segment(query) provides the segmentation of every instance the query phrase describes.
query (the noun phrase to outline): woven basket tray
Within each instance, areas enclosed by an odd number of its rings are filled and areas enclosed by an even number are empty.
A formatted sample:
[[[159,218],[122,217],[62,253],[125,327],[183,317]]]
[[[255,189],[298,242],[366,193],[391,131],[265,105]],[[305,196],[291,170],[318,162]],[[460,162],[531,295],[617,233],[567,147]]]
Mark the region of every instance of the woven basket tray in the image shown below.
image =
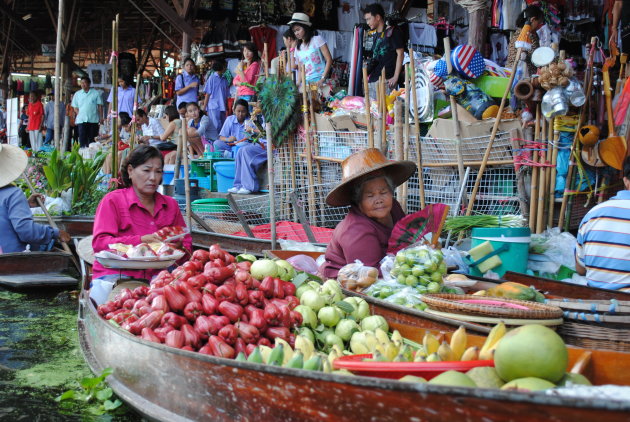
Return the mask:
[[[500,298],[488,298],[471,295],[441,294],[422,295],[422,301],[431,309],[444,312],[472,315],[478,315],[494,317],[502,317],[516,319],[550,319],[561,318],[563,314],[562,310],[557,307],[534,302]],[[516,309],[483,304],[460,302],[463,300],[490,300],[496,302],[510,303],[519,306],[525,307],[528,309]]]
[[[600,323],[606,326],[613,324],[618,327],[623,328],[630,329],[630,301],[604,300],[578,299],[566,299],[546,300],[546,304],[560,307],[564,312],[564,318],[567,320],[572,320],[580,322],[591,322]]]

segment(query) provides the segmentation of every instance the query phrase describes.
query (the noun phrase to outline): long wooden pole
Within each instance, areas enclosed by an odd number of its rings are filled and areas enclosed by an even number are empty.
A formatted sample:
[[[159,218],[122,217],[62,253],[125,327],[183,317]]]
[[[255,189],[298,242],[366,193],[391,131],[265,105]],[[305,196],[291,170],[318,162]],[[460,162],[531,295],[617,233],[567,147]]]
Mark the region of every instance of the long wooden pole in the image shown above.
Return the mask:
[[[134,95],[134,100],[132,114],[133,112],[132,119],[132,125],[130,141],[130,150],[133,150],[135,146],[137,128],[137,124],[135,116],[135,113],[139,106],[138,101],[138,92],[141,79],[142,72],[139,72],[137,75],[135,90]],[[152,48],[151,44],[148,49]]]
[[[269,70],[268,51],[268,45],[266,41],[264,44],[264,50],[263,54],[264,58],[263,60],[264,70],[265,77],[268,78],[269,76]]]
[[[558,227],[562,230],[564,224],[566,209],[571,189],[572,191],[573,178],[575,167],[574,153],[577,147],[578,137],[586,115],[586,111],[590,105],[590,100],[593,82],[593,66],[594,46],[597,41],[597,37],[591,37],[591,47],[586,68],[589,71],[586,82],[586,100],[582,107],[570,151],[569,160],[569,164],[561,206],[558,223]]]
[[[386,99],[387,95],[387,82],[385,70],[385,67],[383,67],[381,73],[380,85],[381,87],[379,102],[381,106],[381,133],[380,147],[382,151],[387,151],[387,115],[388,115]]]
[[[553,135],[553,143],[551,155],[551,164],[549,180],[549,193],[548,214],[547,227],[553,227],[554,214],[555,202],[555,193],[556,181],[557,169],[556,167],[557,163],[558,149],[559,135],[560,135],[559,131],[555,129],[555,118],[552,123]]]
[[[544,215],[546,200],[545,202],[548,187],[547,183],[548,179],[548,170],[546,166],[542,165],[539,169],[539,183],[537,207],[536,226],[536,233],[541,233],[544,229]],[[544,151],[541,152],[540,159],[541,164],[548,164],[547,163],[547,151],[549,147],[548,128],[548,121],[543,117],[542,126],[542,142]]]
[[[419,182],[419,192],[421,208],[425,208],[424,178],[423,180],[423,165],[421,145],[420,134],[420,127],[418,111],[418,105],[417,92],[415,84],[416,73],[415,70],[415,64],[414,51],[410,47],[409,51],[411,71],[410,79],[412,82],[412,105],[414,113],[415,143],[417,158],[417,164],[418,168],[417,170]]]
[[[274,171],[273,160],[273,142],[271,134],[271,123],[267,122],[265,126],[267,141],[267,167],[269,188],[270,206],[271,244],[272,251],[276,249],[277,234],[276,233],[276,220],[275,197]]]
[[[303,100],[302,110],[303,114],[303,122],[305,133],[305,141],[307,164],[307,175],[309,184],[308,187],[309,217],[310,221],[315,221],[315,205],[314,184],[313,171],[312,152],[310,134],[309,113],[306,82],[304,65],[300,65],[300,72],[301,84],[303,88],[302,92]]]
[[[404,160],[403,141],[403,126],[402,122],[403,116],[403,107],[401,99],[396,99],[394,106],[394,128],[395,148],[395,152],[396,160]],[[403,200],[404,190],[402,185],[397,188],[397,195],[399,200]],[[405,207],[402,209],[406,211]]]
[[[458,166],[459,180],[462,181],[464,176],[464,168],[463,159],[460,130],[458,116],[457,104],[454,96],[449,95],[450,105],[456,144],[457,160]],[[452,65],[450,57],[451,56],[450,39],[446,37],[443,39],[445,52],[445,59],[447,66],[447,71],[449,75],[452,73]]]
[[[61,150],[61,131],[59,107],[61,99],[61,86],[62,88],[61,77],[62,34],[64,15],[64,0],[59,0],[58,9],[57,30],[55,71],[54,96],[54,125],[53,129],[54,133],[54,145],[57,150]]]
[[[538,196],[538,184],[539,168],[536,164],[538,163],[538,153],[537,148],[532,148],[532,159],[534,166],[532,167],[529,210],[529,226],[532,233],[535,233],[536,225],[536,216]],[[539,137],[540,127],[540,104],[536,104],[536,116],[534,132],[534,142],[538,143],[540,139]]]
[[[189,229],[192,230],[192,217],[191,210],[190,187],[189,165],[188,154],[188,145],[187,134],[188,120],[185,116],[182,120],[181,138],[183,146],[182,151],[183,156],[184,172],[185,193],[186,209],[186,223]]]
[[[118,109],[118,32],[119,14],[117,14],[115,19],[112,23],[112,104],[112,114],[111,118],[112,136],[112,145],[111,153],[112,157],[111,161],[112,165],[112,178],[118,178],[118,164],[117,160],[118,146]]]
[[[371,110],[371,105],[368,80],[367,69],[364,65],[362,71],[364,92],[365,104],[365,111],[367,128],[368,148],[374,148],[374,137],[372,121]]]
[[[512,67],[510,77],[501,100],[500,105],[484,155],[483,160],[478,172],[468,205],[466,212],[466,216],[471,215],[479,188],[486,166],[501,121],[501,117],[505,106],[506,100],[515,77],[516,68],[523,49],[519,48],[517,51],[516,58]],[[463,231],[460,237],[460,239],[463,235]]]

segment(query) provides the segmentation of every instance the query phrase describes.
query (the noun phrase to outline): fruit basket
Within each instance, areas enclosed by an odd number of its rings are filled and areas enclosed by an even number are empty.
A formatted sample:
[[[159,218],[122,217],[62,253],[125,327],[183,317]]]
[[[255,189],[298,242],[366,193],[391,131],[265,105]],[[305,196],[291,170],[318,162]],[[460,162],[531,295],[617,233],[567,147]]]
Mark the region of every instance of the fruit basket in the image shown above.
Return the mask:
[[[364,361],[364,359],[371,359],[373,354],[359,354],[357,355],[344,356],[334,360],[333,365],[334,369],[345,369],[356,375],[369,376],[382,378],[397,379],[407,375],[419,376],[429,380],[439,375],[444,372],[451,370],[466,372],[476,367],[494,367],[494,360],[452,361],[430,362],[386,362]]]
[[[488,317],[495,317],[515,319],[537,319],[541,320],[562,318],[563,313],[561,309],[557,307],[539,303],[512,299],[498,298],[488,298],[472,295],[438,294],[428,294],[422,296],[422,301],[432,310],[449,313]]]

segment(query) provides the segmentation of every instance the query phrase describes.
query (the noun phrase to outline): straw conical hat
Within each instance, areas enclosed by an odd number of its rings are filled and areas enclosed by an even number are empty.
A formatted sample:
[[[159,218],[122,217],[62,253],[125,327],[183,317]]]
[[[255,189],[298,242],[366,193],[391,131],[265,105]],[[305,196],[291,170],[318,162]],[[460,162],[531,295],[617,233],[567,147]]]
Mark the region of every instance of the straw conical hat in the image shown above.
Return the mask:
[[[28,163],[28,158],[25,152],[18,147],[7,144],[0,144],[0,187],[4,187],[20,177],[26,168]]]
[[[331,206],[342,206],[349,205],[353,186],[360,179],[379,171],[391,178],[395,186],[399,186],[412,176],[416,169],[416,164],[410,161],[389,161],[378,148],[370,148],[355,153],[346,158],[341,164],[342,170],[342,182],[332,190],[326,197],[326,203]]]

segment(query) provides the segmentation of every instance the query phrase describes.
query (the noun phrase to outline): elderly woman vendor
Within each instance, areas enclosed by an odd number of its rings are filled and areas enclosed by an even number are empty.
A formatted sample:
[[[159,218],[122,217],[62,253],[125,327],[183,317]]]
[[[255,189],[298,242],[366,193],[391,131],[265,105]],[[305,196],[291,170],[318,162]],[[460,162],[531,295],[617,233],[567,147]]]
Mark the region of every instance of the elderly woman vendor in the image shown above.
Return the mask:
[[[34,194],[27,199],[21,189],[11,183],[21,176],[28,164],[28,158],[25,152],[18,147],[7,144],[0,144],[0,253],[24,252],[28,244],[35,248],[31,250],[40,250],[40,246],[48,246],[53,241],[58,239],[67,242],[71,239],[67,232],[34,222],[30,207],[36,207],[36,197],[41,195]]]
[[[372,148],[355,153],[344,160],[342,164],[342,182],[330,192],[326,198],[326,203],[331,206],[351,206],[347,216],[336,227],[325,254],[325,261],[319,269],[321,275],[328,278],[336,278],[340,269],[347,264],[359,260],[366,265],[376,267],[386,253],[388,242],[394,225],[405,216],[400,204],[394,198],[394,189],[408,179],[416,171],[416,165],[409,161],[388,161],[379,149]]]
[[[172,198],[158,193],[157,189],[161,182],[164,162],[161,153],[154,147],[140,144],[128,157],[121,167],[122,180],[125,188],[110,192],[99,203],[95,216],[92,246],[95,253],[109,248],[108,245],[118,243],[134,245],[161,241],[155,233],[160,229],[169,226],[186,226],[177,202]],[[95,261],[93,268],[93,280],[108,275],[117,275],[121,272],[116,269],[107,269]],[[139,271],[122,271],[124,275],[135,278],[150,278],[160,270]],[[189,233],[183,240],[183,247],[190,251],[193,242]]]

